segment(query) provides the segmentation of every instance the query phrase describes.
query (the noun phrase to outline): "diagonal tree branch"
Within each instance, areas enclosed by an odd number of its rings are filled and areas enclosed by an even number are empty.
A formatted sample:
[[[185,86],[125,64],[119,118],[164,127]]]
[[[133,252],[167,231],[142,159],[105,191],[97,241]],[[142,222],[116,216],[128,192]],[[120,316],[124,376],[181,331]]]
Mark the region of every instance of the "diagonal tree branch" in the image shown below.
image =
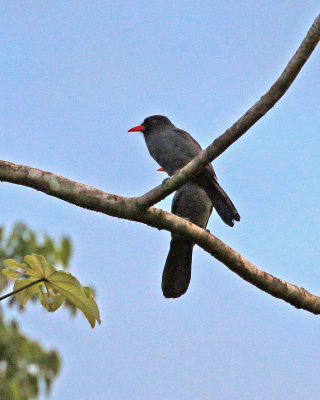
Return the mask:
[[[4,181],[33,188],[49,195],[66,201],[72,204],[108,215],[142,223],[158,229],[163,229],[173,232],[180,232],[191,238],[197,244],[224,264],[231,270],[250,283],[273,296],[283,300],[297,308],[301,308],[315,314],[320,314],[320,298],[310,293],[303,288],[291,284],[261,270],[215,236],[187,221],[163,210],[152,207],[145,211],[141,211],[135,200],[107,193],[93,187],[85,185],[56,174],[26,166],[0,160],[0,181]]]
[[[45,278],[41,278],[26,285],[19,288],[20,289],[14,290],[0,297],[0,301],[1,301],[22,291],[34,285],[43,281],[45,281]]]
[[[264,95],[236,122],[196,157],[183,168],[170,178],[166,180],[160,185],[136,199],[138,205],[143,209],[147,208],[162,200],[181,186],[204,167],[207,164],[215,159],[238,139],[273,107],[286,92],[291,85],[310,56],[318,43],[320,39],[320,14],[316,19],[296,52],[278,79]]]
[[[230,128],[179,172],[160,186],[138,198],[127,198],[107,193],[92,187],[68,179],[59,175],[30,167],[4,161],[0,161],[0,180],[33,188],[39,191],[66,201],[72,204],[108,215],[138,222],[160,229],[164,229],[173,232],[181,232],[224,264],[231,270],[250,283],[273,296],[281,299],[298,308],[302,308],[315,314],[320,314],[320,297],[315,296],[303,289],[275,277],[261,270],[215,236],[183,219],[162,210],[150,206],[174,191],[207,164],[216,158],[241,136],[256,122],[271,109],[274,105],[285,93],[316,46],[320,39],[320,15],[315,21],[301,45],[279,78],[267,93]]]

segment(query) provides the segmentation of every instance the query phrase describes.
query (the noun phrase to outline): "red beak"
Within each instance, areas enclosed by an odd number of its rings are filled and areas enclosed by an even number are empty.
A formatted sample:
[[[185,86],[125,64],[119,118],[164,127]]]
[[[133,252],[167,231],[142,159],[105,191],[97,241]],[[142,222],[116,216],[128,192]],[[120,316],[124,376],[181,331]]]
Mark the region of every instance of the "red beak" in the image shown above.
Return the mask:
[[[167,172],[162,168],[160,168],[156,171]]]
[[[143,125],[139,125],[135,127],[134,127],[127,131],[130,132],[136,132],[145,130],[145,127]]]

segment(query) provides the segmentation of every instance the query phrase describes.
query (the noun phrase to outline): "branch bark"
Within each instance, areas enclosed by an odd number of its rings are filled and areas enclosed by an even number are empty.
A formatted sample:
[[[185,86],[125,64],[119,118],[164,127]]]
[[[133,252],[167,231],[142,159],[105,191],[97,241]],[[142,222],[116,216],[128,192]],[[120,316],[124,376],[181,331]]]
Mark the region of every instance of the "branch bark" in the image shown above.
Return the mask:
[[[215,236],[183,219],[162,210],[150,206],[164,198],[175,190],[207,164],[217,157],[239,138],[256,122],[270,110],[285,93],[320,40],[320,16],[318,16],[299,48],[279,78],[266,94],[252,107],[230,128],[179,172],[159,186],[139,198],[128,198],[104,192],[93,187],[76,182],[56,174],[26,166],[0,160],[0,181],[8,182],[33,188],[39,191],[66,201],[72,204],[108,215],[138,222],[160,229],[164,229],[173,232],[180,232],[189,237],[197,244],[224,264],[231,270],[247,281],[264,291],[287,302],[295,307],[304,309],[315,314],[320,314],[320,297],[313,295],[304,289],[277,278],[261,270]]]
[[[276,104],[289,88],[312,53],[320,39],[320,14],[316,19],[296,52],[289,62],[285,69],[277,80],[271,87],[245,114],[210,145],[184,167],[174,175],[152,190],[137,198],[137,204],[143,209],[147,208],[162,200],[181,186],[210,162],[211,162],[221,154],[245,133]]]
[[[163,210],[152,207],[145,211],[141,210],[134,199],[107,193],[93,187],[85,185],[56,174],[26,166],[0,160],[0,180],[30,187],[47,194],[66,201],[72,204],[108,215],[146,224],[160,230],[164,229],[173,232],[181,232],[190,238],[201,247],[245,280],[273,296],[283,300],[297,308],[305,310],[315,314],[320,314],[320,298],[297,286],[275,277],[263,271],[212,234],[185,220]]]

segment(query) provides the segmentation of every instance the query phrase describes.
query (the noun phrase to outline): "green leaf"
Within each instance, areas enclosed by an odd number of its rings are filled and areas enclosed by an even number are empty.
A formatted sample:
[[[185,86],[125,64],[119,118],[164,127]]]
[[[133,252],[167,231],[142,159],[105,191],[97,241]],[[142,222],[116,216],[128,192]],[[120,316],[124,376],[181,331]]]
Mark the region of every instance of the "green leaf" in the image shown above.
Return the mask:
[[[82,287],[87,297],[93,296],[92,289],[89,287]]]
[[[49,312],[53,312],[57,310],[63,303],[65,299],[65,297],[59,294],[47,293],[41,293],[40,295],[40,299],[41,303]]]
[[[20,304],[24,307],[31,298],[36,295],[39,294],[40,290],[39,291],[39,286],[43,284],[43,282],[39,282],[21,291],[15,295]],[[15,282],[14,287],[14,291],[18,290],[27,285],[38,280],[35,278],[31,277],[31,278],[19,280],[17,279]]]
[[[12,280],[16,280],[16,278],[21,274],[19,273],[21,272],[10,269],[4,269],[0,271],[9,279]]]
[[[93,297],[89,294],[88,290],[85,291],[81,286],[80,282],[73,276],[69,273],[62,271],[57,271],[50,276],[47,281],[47,286],[51,287],[64,296],[78,308],[81,310],[88,320],[92,328],[95,326],[96,321],[101,325],[100,315],[98,307]]]
[[[19,268],[23,270],[26,273],[31,276],[35,277],[36,279],[40,279],[41,277],[42,276],[35,275],[34,270],[26,264],[24,263],[16,263],[20,265],[19,266],[15,265],[13,268],[17,269]],[[5,260],[4,262],[8,261],[12,261],[10,260]],[[14,265],[13,262],[12,265]]]
[[[1,359],[0,400],[28,400],[35,399],[40,397],[39,388],[42,393],[46,383],[50,386],[53,382],[59,371],[61,364],[58,354],[54,351],[48,351],[33,339],[29,338],[22,333],[19,328],[17,322],[4,320],[2,315],[0,315],[0,344]]]
[[[60,257],[64,266],[68,266],[68,262],[72,253],[72,244],[69,238],[65,237],[62,238],[60,249]]]
[[[75,307],[82,311],[89,322],[92,328],[95,326],[96,322],[101,323],[99,309],[94,299],[92,290],[88,287],[82,287],[80,282],[72,275],[64,271],[57,271],[55,267],[47,262],[43,256],[35,254],[24,256],[25,263],[19,263],[14,260],[6,260],[5,263],[10,267],[3,273],[11,279],[15,280],[14,291],[20,291],[14,294],[23,308],[31,298],[40,293],[40,300],[43,306],[50,312],[56,311],[61,305],[65,299]],[[28,278],[24,279],[16,279],[21,275],[21,270],[28,274]],[[43,293],[39,288],[45,284],[49,293]]]
[[[23,264],[16,261],[17,260],[11,259],[7,259],[2,262],[9,267],[9,268],[14,269],[22,268]]]
[[[37,278],[37,279],[46,278],[56,271],[55,267],[49,264],[48,263],[45,258],[41,255],[31,254],[33,255],[28,255],[24,257],[24,261],[32,268],[32,273],[28,272],[33,276]]]

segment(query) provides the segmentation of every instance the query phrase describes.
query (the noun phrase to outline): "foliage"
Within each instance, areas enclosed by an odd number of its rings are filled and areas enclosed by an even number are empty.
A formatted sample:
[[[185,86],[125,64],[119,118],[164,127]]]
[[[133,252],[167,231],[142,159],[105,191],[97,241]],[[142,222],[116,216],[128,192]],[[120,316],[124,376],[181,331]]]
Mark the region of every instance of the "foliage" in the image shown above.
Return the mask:
[[[36,341],[32,341],[21,333],[16,322],[12,321],[8,323],[5,322],[2,315],[0,313],[0,399],[7,400],[26,400],[38,398],[41,386],[45,386],[47,393],[53,381],[59,372],[61,363],[59,355],[56,351],[45,351]]]
[[[2,270],[2,273],[10,279],[15,281],[14,290],[10,295],[16,294],[18,301],[23,307],[33,297],[39,294],[41,303],[48,311],[54,312],[61,306],[65,299],[68,299],[72,304],[83,312],[93,329],[95,325],[96,321],[101,324],[99,310],[91,292],[90,288],[81,286],[80,282],[72,275],[68,272],[56,269],[53,265],[48,263],[42,255],[33,254],[24,257],[24,262],[18,262],[13,259],[4,260],[4,264],[9,268]]]
[[[29,338],[20,331],[16,321],[6,321],[0,308],[0,400],[29,400],[38,398],[43,389],[49,390],[61,367],[61,360],[57,351],[44,349],[39,343]],[[2,261],[12,257],[20,263],[27,254],[34,253],[42,254],[49,262],[68,269],[72,251],[72,245],[70,239],[64,236],[59,242],[46,234],[40,236],[23,223],[18,223],[7,233],[4,228],[0,226],[0,270],[4,268]],[[0,273],[0,292],[6,289],[9,281],[6,276]],[[73,312],[77,309],[68,302],[68,308]],[[12,299],[11,304],[18,303]]]
[[[65,236],[59,242],[46,234],[42,235],[38,235],[26,225],[22,223],[16,223],[10,233],[6,235],[4,227],[0,227],[0,269],[4,268],[2,262],[5,259],[13,258],[19,262],[21,262],[26,255],[34,253],[43,255],[48,261],[50,263],[57,265],[61,265],[64,269],[68,269],[72,251],[72,244],[69,238]],[[0,292],[4,290],[8,283],[7,278],[2,274],[0,274]]]
[[[6,236],[4,227],[0,227],[0,272],[4,267],[3,260],[13,258],[19,262],[21,262],[26,255],[34,253],[43,255],[47,259],[49,263],[60,266],[65,269],[69,268],[70,261],[72,253],[72,244],[70,239],[66,236],[62,237],[60,241],[54,239],[47,234],[40,235],[36,233],[23,223],[16,223],[10,232]],[[8,277],[0,273],[0,292],[6,289],[9,283]],[[63,303],[74,316],[76,314],[77,308],[68,299]],[[10,306],[17,304],[16,298],[12,297],[9,303]],[[20,311],[23,311],[24,305],[18,303]],[[91,288],[93,295],[95,289]]]

